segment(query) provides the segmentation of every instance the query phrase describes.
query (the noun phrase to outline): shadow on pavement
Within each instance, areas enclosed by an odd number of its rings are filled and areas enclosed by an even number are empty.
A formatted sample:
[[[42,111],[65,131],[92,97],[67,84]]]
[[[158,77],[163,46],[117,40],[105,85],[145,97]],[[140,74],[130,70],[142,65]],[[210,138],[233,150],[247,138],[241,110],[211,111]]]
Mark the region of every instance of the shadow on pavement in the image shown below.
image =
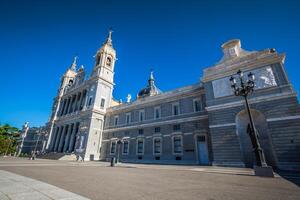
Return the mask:
[[[283,178],[295,184],[299,187],[300,187],[300,171],[291,171],[279,170],[275,172],[277,173]]]

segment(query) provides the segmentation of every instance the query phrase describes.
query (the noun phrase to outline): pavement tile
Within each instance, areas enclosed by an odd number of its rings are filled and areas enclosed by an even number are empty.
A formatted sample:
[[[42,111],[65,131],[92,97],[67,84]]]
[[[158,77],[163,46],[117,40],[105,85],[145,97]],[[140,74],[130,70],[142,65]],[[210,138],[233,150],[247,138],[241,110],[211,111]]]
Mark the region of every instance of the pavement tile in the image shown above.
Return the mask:
[[[50,200],[52,199],[48,197],[40,193],[41,192],[33,191],[35,192],[30,192],[20,193],[9,195],[9,198],[12,200]]]
[[[0,193],[0,200],[10,200],[7,195],[6,195],[1,192]]]
[[[14,184],[5,185],[1,185],[0,190],[3,193],[9,195],[19,193],[29,192],[33,192],[34,190],[31,188],[23,184],[19,183],[12,183]]]
[[[43,193],[45,195],[49,196],[54,199],[60,199],[58,200],[70,198],[75,198],[77,195],[70,192],[65,191],[61,189],[57,188],[57,189],[48,190],[44,190],[40,192]]]

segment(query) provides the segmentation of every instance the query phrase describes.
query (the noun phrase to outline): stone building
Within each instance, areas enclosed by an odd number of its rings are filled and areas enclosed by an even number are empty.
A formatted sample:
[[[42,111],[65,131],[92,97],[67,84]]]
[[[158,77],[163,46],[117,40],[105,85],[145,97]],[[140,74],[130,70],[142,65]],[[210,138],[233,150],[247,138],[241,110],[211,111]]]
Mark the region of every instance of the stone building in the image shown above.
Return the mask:
[[[46,131],[45,127],[29,127],[28,122],[24,124],[22,129],[20,132],[20,137],[18,141],[17,151],[17,155],[25,154],[30,155],[34,151],[41,153],[45,151],[45,149],[47,141],[47,134],[46,136],[47,131]]]
[[[57,152],[65,154],[78,154],[86,160],[108,160],[112,157],[116,157],[123,162],[166,163],[234,166],[251,167],[255,164],[250,139],[246,132],[248,119],[242,98],[234,96],[228,77],[235,74],[239,69],[247,73],[251,71],[256,75],[256,84],[254,93],[250,96],[249,100],[260,142],[264,150],[268,164],[279,168],[300,169],[300,110],[296,93],[288,79],[284,66],[285,55],[279,53],[274,49],[267,49],[259,51],[246,51],[241,48],[240,40],[231,40],[222,45],[224,56],[218,63],[205,69],[200,82],[170,91],[162,92],[158,87],[152,72],[146,85],[138,94],[136,100],[132,101],[129,95],[125,103],[117,102],[113,99],[112,93],[114,86],[114,70],[116,58],[116,52],[112,44],[111,30],[106,40],[95,56],[95,64],[91,74],[86,80],[83,66],[76,70],[76,59],[62,77],[58,94],[54,101],[51,117],[48,123],[49,135],[47,146],[48,152]]]

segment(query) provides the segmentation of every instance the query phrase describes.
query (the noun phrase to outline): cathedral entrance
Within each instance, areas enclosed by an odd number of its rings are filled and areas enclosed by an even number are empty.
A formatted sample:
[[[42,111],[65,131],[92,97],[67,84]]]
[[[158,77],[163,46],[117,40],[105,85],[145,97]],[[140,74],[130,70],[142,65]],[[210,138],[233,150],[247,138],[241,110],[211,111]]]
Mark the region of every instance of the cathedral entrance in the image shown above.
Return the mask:
[[[247,128],[249,123],[249,119],[248,114],[246,110],[243,110],[237,114],[236,119],[236,129],[240,144],[241,152],[243,157],[243,161],[246,167],[252,168],[255,164],[255,157],[250,137],[247,132]],[[268,128],[267,122],[265,116],[260,112],[256,110],[252,109],[251,110],[251,114],[252,114],[256,130],[257,130],[260,144],[264,152],[267,164],[274,167],[276,164],[272,143]]]

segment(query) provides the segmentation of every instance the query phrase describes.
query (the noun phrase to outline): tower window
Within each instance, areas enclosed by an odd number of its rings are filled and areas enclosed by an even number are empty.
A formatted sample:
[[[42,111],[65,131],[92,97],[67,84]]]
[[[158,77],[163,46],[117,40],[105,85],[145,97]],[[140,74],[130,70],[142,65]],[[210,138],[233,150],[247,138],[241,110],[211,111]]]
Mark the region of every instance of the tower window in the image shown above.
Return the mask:
[[[100,107],[102,110],[104,108],[105,104],[105,99],[103,98],[101,98]]]
[[[107,57],[106,64],[107,66],[111,67],[111,58],[109,57]]]
[[[88,106],[90,106],[92,103],[92,97],[89,98]]]

